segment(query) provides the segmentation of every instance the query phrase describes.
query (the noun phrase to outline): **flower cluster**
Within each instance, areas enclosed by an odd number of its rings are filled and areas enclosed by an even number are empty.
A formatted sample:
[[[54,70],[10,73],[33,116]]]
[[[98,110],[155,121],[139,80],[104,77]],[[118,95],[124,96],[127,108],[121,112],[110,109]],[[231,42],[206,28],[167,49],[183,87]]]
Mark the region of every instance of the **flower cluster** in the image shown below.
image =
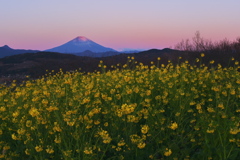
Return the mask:
[[[106,71],[107,68],[101,60],[99,67],[102,67],[102,72],[82,73],[78,71],[72,72],[50,74],[39,79],[27,81],[17,85],[15,81],[10,85],[0,85],[0,158],[7,159],[122,159],[217,159],[237,159],[240,155],[239,151],[240,143],[240,86],[239,64],[235,62],[235,67],[224,68],[211,61],[209,66],[201,64],[201,60],[206,56],[202,53],[193,66],[188,61],[175,65],[170,62],[166,65],[160,64],[161,58],[157,58],[157,66],[152,61],[150,66],[136,62],[134,57],[129,57],[127,64],[114,66],[114,70]]]

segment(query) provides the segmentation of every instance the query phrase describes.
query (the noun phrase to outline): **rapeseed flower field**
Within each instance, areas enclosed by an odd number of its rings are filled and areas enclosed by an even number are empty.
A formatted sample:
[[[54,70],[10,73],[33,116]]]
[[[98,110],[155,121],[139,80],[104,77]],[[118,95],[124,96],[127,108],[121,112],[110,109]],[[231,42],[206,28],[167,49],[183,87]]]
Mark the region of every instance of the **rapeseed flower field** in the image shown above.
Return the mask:
[[[175,65],[170,62],[166,65],[161,65],[159,56],[157,63],[149,66],[136,62],[133,57],[129,57],[127,64],[123,65],[112,66],[113,70],[106,71],[106,67],[102,61],[100,62],[101,72],[88,73],[74,72],[51,74],[40,79],[27,81],[21,84],[0,85],[0,159],[31,159],[44,160],[48,159],[85,160],[113,160],[117,159],[138,160],[144,159],[166,160],[215,159],[224,160],[229,159],[233,160],[240,158],[240,82],[239,63],[235,60],[235,66],[224,68],[220,65],[214,66],[214,60],[207,65],[201,64],[201,59],[205,57],[203,53],[192,66],[188,61]]]

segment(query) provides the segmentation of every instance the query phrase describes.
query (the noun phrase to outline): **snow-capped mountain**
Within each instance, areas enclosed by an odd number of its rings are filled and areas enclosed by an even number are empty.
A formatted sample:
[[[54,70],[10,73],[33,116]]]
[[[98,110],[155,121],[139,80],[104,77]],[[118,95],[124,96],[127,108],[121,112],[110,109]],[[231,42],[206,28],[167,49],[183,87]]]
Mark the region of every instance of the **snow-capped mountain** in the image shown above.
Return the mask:
[[[57,47],[55,47],[51,49],[45,50],[48,51],[52,52],[67,53],[78,53],[83,52],[87,50],[91,51],[92,52],[103,52],[116,51],[110,48],[107,48],[98,44],[87,38],[83,36],[79,36],[64,44]]]

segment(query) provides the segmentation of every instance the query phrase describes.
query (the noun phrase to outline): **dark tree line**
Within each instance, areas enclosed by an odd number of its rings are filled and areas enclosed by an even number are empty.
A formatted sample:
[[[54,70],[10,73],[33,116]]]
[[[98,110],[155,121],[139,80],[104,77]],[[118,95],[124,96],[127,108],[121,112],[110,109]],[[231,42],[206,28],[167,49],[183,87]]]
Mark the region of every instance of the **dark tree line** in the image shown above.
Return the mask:
[[[214,53],[218,52],[219,53],[240,53],[240,37],[239,37],[234,41],[230,41],[227,39],[226,38],[218,42],[213,42],[210,40],[202,38],[199,31],[197,31],[191,41],[188,39],[183,40],[177,44],[175,45],[175,49],[185,51],[191,52],[195,52]]]

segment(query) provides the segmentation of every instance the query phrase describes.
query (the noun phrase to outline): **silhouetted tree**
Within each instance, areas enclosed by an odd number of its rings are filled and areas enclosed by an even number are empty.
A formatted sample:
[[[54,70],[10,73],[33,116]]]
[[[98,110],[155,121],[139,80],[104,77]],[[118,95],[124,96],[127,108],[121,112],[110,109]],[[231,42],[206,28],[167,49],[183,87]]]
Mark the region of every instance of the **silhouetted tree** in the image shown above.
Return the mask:
[[[189,39],[183,40],[175,45],[175,49],[190,52],[202,52],[209,53],[213,52],[224,53],[233,53],[240,52],[240,37],[236,39],[236,41],[231,42],[227,39],[226,38],[218,42],[213,43],[211,40],[205,39],[202,37],[201,36],[199,31],[197,31],[192,39],[192,41],[191,43]]]

